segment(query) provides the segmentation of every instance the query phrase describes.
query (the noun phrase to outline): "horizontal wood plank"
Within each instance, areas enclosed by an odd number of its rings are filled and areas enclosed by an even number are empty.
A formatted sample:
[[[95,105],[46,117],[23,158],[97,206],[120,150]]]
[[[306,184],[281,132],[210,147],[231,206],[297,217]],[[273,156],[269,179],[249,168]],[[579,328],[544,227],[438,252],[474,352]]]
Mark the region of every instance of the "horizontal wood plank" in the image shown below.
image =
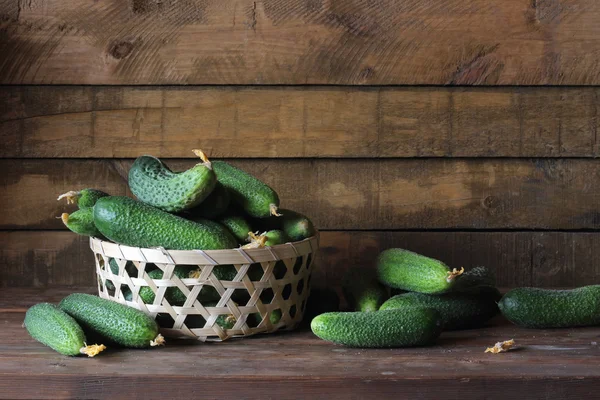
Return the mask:
[[[50,0],[23,3],[19,0],[6,0],[0,9],[3,33],[0,37],[0,83],[20,84],[361,84],[558,85],[596,85],[600,83],[599,53],[600,49],[600,6],[596,0],[583,0],[579,2],[515,0],[492,2],[485,0],[431,2],[422,0],[365,2],[359,1],[284,0],[176,1],[133,0],[123,1]]]
[[[29,86],[0,88],[0,139],[4,144],[0,149],[0,157],[92,157],[97,158],[132,157],[147,154],[163,157],[192,157],[191,147],[199,147],[217,157],[591,157],[600,155],[600,144],[597,140],[598,88],[425,88],[275,87],[271,88],[233,87],[198,87],[194,88]]]
[[[431,399],[447,398],[476,399],[522,399],[525,392],[530,399],[570,399],[593,398],[600,388],[600,369],[597,360],[600,350],[596,343],[600,332],[598,328],[550,330],[525,330],[497,318],[484,329],[444,332],[434,346],[400,349],[355,349],[336,346],[317,338],[306,328],[296,331],[214,343],[170,340],[161,348],[128,350],[111,348],[94,358],[61,356],[28,336],[22,328],[23,313],[5,313],[0,323],[0,398],[76,398],[80,399],[145,398],[183,398],[193,393],[202,393],[202,398],[275,398],[298,399],[324,397],[335,399],[359,398],[364,399],[396,398],[399,392],[408,398]],[[484,353],[485,347],[512,337],[518,346],[515,350],[498,355]],[[19,296],[19,292],[11,290],[2,295]]]
[[[279,192],[282,206],[309,215],[320,229],[330,230],[351,229],[558,229],[600,229],[600,163],[595,160],[575,159],[550,160],[494,159],[450,160],[443,159],[329,160],[262,160],[232,160],[234,164],[262,179]],[[87,160],[65,159],[41,160],[0,160],[0,171],[11,171],[0,176],[0,202],[4,207],[0,217],[0,229],[64,229],[58,215],[73,208],[55,200],[59,194],[88,187],[98,188],[114,195],[128,195],[127,174],[133,160]],[[176,171],[191,167],[197,160],[174,160],[168,162]]]
[[[315,267],[312,283],[315,287],[339,286],[346,271],[353,268],[371,270],[380,251],[394,247],[404,248],[440,259],[451,266],[470,268],[483,264],[496,273],[499,286],[506,287],[529,286],[558,287],[600,284],[600,233],[522,232],[394,232],[326,231],[321,233],[321,245]],[[95,283],[94,259],[87,238],[63,231],[14,231],[0,233],[0,287],[33,287],[40,288],[73,285],[92,287]]]

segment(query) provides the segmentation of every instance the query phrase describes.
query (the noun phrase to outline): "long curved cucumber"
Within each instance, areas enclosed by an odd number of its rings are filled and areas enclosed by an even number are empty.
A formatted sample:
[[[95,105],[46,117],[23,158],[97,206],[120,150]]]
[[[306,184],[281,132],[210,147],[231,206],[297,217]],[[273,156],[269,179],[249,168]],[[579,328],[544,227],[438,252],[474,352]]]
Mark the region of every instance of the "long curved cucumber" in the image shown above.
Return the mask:
[[[535,288],[518,288],[511,290],[504,295],[498,304],[503,315],[510,321],[517,325],[528,328],[559,328],[585,326],[595,326],[600,325],[600,285],[591,285],[569,290],[559,290]]]
[[[443,330],[443,324],[440,314],[432,308],[411,308],[404,310],[389,310],[373,312],[337,312],[321,314],[312,320],[311,327],[313,333],[322,339],[347,346],[368,348],[389,347],[403,347],[427,345],[433,343]]]
[[[95,345],[87,346],[84,332],[77,322],[69,315],[52,304],[46,303],[41,303],[33,306],[27,310],[25,318],[24,325],[29,334],[36,340],[64,355],[73,356],[81,354],[85,354],[92,357],[105,349],[105,345]]]
[[[193,151],[202,158],[203,162],[183,172],[173,172],[158,158],[151,156],[142,156],[137,158],[129,171],[128,180],[131,191],[140,201],[169,212],[177,212],[192,208],[199,204],[210,195],[216,184],[216,176],[212,169],[211,164],[203,153],[197,149]]]
[[[214,161],[212,165],[218,179],[230,192],[233,201],[240,205],[250,216],[258,218],[265,218],[271,215],[278,214],[277,210],[279,206],[279,198],[276,192],[263,182],[241,170],[223,161]]]
[[[66,199],[68,204],[76,204],[80,209],[93,207],[98,199],[104,197],[109,196],[109,194],[105,192],[96,189],[92,189],[88,188],[80,191],[70,191],[63,194],[58,197],[57,200]]]
[[[68,229],[75,233],[86,236],[102,237],[102,235],[95,225],[93,218],[93,208],[82,208],[70,214],[64,212],[61,216],[61,220]]]
[[[195,222],[179,217],[127,197],[112,196],[99,199],[94,208],[94,222],[99,231],[110,240],[124,245],[140,247],[163,247],[167,249],[190,250],[203,250],[236,248],[237,242],[233,236],[222,226],[212,221],[202,220]]]

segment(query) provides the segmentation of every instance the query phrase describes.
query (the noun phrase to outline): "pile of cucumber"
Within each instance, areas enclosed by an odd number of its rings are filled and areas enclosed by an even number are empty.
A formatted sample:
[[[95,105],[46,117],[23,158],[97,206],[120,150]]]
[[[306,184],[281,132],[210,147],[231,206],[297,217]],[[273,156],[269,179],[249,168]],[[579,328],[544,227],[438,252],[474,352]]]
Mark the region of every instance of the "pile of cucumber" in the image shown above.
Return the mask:
[[[230,249],[242,245],[251,248],[269,246],[305,239],[315,234],[315,228],[307,217],[291,210],[279,209],[280,201],[276,192],[262,181],[223,161],[209,161],[202,151],[193,150],[203,161],[183,172],[172,172],[160,159],[150,156],[137,157],[129,172],[128,179],[129,188],[138,200],[122,196],[113,196],[95,189],[68,192],[58,197],[78,205],[79,209],[71,214],[63,213],[61,219],[70,230],[81,235],[105,238],[120,244],[143,248],[158,247],[177,250],[205,250]]]

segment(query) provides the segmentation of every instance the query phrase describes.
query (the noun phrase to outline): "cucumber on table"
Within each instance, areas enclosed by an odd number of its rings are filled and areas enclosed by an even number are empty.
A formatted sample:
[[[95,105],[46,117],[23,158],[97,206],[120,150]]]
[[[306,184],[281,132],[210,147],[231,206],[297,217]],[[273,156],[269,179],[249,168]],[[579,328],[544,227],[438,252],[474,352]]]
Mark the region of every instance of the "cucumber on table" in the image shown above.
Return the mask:
[[[389,249],[382,252],[379,256],[377,262],[377,271],[380,282],[392,288],[400,289],[410,291],[433,294],[439,294],[447,292],[451,290],[464,270],[451,270],[443,262],[403,249]]]
[[[130,169],[128,177],[129,186],[132,192],[140,201],[169,212],[178,212],[192,208],[199,204],[209,196],[215,187],[216,183],[216,176],[212,169],[211,164],[203,153],[197,149],[193,152],[204,161],[183,172],[173,172],[157,158],[152,156],[144,156],[138,157]]]
[[[380,307],[388,297],[388,291],[370,272],[366,272],[362,269],[351,269],[344,275],[342,288],[344,296],[350,309],[354,311],[360,311],[365,312],[378,311]]]
[[[201,220],[194,222],[168,213],[151,206],[127,197],[115,196],[100,198],[94,207],[94,222],[99,231],[107,238],[119,244],[138,247],[162,247],[166,249],[189,250],[204,250],[236,248],[237,242],[227,229],[217,223],[206,220]]]
[[[105,349],[105,345],[86,345],[86,337],[80,325],[69,315],[52,304],[46,303],[40,303],[29,308],[25,317],[24,325],[29,334],[36,340],[64,355],[73,356],[80,354],[85,354],[91,357],[96,355]]]
[[[219,182],[225,186],[229,191],[233,201],[243,208],[248,215],[258,218],[265,218],[271,215],[278,215],[279,198],[276,192],[267,185],[256,178],[237,168],[223,161],[215,161],[211,164]]]
[[[351,347],[361,347],[365,348],[422,346],[432,344],[442,331],[443,323],[440,314],[432,308],[412,308],[404,310],[389,310],[373,312],[337,312],[321,314],[312,320],[311,327],[313,333],[322,339]]]
[[[109,194],[99,190],[95,189],[88,189],[90,188],[79,191],[70,191],[59,196],[56,200],[66,199],[68,204],[76,204],[80,209],[89,208],[93,207],[98,199],[104,197],[109,196]]]
[[[497,289],[489,287],[483,287],[469,293],[450,293],[439,295],[430,295],[421,293],[411,292],[398,295],[393,297],[388,300],[381,306],[380,310],[398,309],[403,310],[413,307],[426,307],[435,309],[439,312],[444,324],[444,329],[453,330],[479,327],[499,313],[497,302],[501,297],[500,293]]]
[[[559,290],[535,288],[518,288],[511,290],[504,295],[498,304],[501,312],[508,320],[519,326],[529,328],[558,328],[600,325],[600,285],[591,285],[569,290]]]
[[[108,339],[118,344],[126,347],[139,348],[149,347],[164,344],[164,338],[159,333],[159,328],[155,320],[138,310],[115,302],[87,294],[75,293],[63,299],[59,304],[59,308],[71,316],[85,328],[91,330]]]
[[[68,229],[75,233],[86,236],[98,237],[102,237],[101,232],[95,227],[93,216],[93,208],[82,208],[70,214],[64,212],[61,216],[61,220]]]

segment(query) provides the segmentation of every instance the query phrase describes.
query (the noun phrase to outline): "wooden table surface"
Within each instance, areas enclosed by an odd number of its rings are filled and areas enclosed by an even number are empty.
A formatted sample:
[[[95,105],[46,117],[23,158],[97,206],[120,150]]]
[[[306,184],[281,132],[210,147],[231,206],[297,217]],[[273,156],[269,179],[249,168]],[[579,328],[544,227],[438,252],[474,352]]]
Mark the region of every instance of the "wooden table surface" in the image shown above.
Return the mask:
[[[443,333],[436,346],[424,348],[394,349],[358,349],[336,346],[318,339],[306,328],[295,331],[216,343],[169,340],[165,347],[145,350],[110,349],[95,358],[62,356],[31,339],[21,326],[27,306],[41,300],[56,301],[74,289],[48,290],[36,294],[30,290],[4,290],[0,296],[1,323],[0,336],[0,398],[7,398],[242,398],[313,398],[318,397],[354,399],[393,397],[400,398],[522,399],[526,392],[526,398],[585,399],[600,397],[600,328],[589,328],[558,330],[521,330],[498,317],[485,329]],[[485,348],[498,341],[515,338],[518,346],[513,351],[496,355],[484,353]]]

